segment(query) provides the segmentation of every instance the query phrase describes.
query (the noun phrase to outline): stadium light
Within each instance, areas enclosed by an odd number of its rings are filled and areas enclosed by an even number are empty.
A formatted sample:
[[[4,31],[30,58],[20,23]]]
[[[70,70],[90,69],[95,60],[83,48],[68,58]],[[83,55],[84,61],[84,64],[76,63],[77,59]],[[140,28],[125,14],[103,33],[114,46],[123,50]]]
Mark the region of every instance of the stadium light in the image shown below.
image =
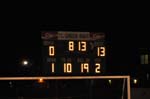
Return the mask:
[[[27,60],[23,60],[22,63],[22,65],[26,66],[26,64],[27,66],[29,62]]]
[[[38,81],[38,83],[44,83],[44,79],[43,78],[39,78]]]
[[[112,82],[113,81],[109,79],[108,81],[110,85]]]
[[[28,67],[32,65],[32,62],[28,59],[21,59],[20,61],[20,65],[26,67]]]
[[[133,83],[136,84],[137,84],[138,80],[137,79],[133,79]]]

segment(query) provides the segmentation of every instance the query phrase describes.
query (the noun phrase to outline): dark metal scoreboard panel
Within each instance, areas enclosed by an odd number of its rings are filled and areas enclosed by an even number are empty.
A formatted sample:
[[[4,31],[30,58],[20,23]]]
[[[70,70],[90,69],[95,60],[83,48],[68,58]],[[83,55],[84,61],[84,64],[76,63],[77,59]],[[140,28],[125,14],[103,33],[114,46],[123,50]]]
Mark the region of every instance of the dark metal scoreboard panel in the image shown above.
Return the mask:
[[[53,76],[55,75],[60,76],[73,75],[77,76],[84,75],[90,76],[88,75],[103,75],[105,71],[105,58],[106,54],[105,43],[105,34],[100,32],[101,33],[89,32],[82,32],[62,31],[43,31],[41,32],[42,46],[42,60],[43,58],[42,72],[44,76]]]

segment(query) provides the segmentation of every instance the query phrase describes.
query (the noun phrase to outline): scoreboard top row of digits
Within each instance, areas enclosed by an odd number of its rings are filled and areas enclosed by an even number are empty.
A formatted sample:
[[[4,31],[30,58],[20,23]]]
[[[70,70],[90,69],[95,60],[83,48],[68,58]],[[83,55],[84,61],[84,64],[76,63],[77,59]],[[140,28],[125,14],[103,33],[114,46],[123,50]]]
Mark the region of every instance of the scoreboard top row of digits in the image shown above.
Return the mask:
[[[106,54],[105,43],[105,33],[99,32],[100,33],[90,32],[82,32],[62,31],[43,31],[41,32],[42,46],[42,50],[43,60],[42,71],[44,75],[69,75],[100,75],[104,73],[105,69],[105,58]]]

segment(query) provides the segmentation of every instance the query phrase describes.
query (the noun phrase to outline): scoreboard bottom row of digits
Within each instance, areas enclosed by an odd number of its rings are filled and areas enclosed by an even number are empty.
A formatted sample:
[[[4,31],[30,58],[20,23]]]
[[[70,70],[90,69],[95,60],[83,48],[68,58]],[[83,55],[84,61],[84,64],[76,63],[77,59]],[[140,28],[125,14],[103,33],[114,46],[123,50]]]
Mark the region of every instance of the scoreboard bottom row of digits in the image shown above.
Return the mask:
[[[102,71],[101,64],[100,63],[96,63],[92,66],[91,67],[89,63],[80,63],[79,71],[77,72],[81,73],[85,73],[83,74],[90,73],[94,73],[98,74],[102,72],[101,69]],[[64,73],[74,73],[73,67],[72,63],[63,63],[63,65],[61,69],[61,72]],[[57,68],[55,63],[51,63],[50,70],[51,73],[57,73],[58,72],[57,69],[59,68]]]

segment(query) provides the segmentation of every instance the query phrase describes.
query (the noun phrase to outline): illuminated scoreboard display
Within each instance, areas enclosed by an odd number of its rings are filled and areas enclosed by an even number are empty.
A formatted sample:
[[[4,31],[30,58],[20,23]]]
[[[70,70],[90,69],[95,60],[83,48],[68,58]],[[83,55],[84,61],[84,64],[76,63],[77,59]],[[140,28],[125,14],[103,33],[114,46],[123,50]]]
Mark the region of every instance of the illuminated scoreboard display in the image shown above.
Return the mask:
[[[105,34],[100,32],[101,33],[89,32],[82,32],[62,31],[53,31],[55,32],[49,31],[43,31],[42,33],[41,31],[42,45],[42,55],[43,63],[42,68],[43,74],[48,76],[53,75],[61,75],[59,76],[66,75],[100,75],[104,74],[105,70],[105,58],[106,54],[105,43]]]

